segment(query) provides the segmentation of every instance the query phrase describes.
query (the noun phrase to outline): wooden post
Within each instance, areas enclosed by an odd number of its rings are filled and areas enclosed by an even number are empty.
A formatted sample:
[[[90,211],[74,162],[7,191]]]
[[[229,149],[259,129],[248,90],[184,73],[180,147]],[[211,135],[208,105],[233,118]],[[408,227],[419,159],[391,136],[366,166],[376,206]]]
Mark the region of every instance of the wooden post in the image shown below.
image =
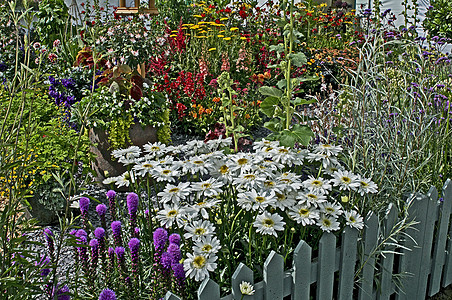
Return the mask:
[[[125,7],[126,5],[126,1],[124,0],[119,0],[119,7]]]
[[[140,5],[140,0],[135,0],[134,3],[135,3],[135,7],[138,8]]]

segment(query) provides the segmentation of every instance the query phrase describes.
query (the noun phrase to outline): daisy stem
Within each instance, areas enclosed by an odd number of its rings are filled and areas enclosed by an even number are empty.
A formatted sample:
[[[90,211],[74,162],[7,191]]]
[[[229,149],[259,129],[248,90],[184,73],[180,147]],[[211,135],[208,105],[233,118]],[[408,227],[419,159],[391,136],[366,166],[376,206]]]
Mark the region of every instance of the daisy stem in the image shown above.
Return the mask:
[[[249,234],[248,238],[249,238],[248,256],[249,262],[246,264],[249,265],[251,268],[252,266],[252,253],[251,248],[252,242],[251,238],[252,232],[253,223],[251,223],[249,229]]]

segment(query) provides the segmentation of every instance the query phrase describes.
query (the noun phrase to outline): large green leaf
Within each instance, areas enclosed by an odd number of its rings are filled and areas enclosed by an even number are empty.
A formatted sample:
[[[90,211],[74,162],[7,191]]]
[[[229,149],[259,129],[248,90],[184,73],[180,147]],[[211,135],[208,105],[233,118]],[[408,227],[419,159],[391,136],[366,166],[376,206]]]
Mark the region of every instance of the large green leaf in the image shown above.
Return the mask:
[[[262,112],[269,117],[273,117],[275,112],[276,107],[279,103],[279,98],[273,97],[272,96],[265,98],[265,100],[261,103],[260,107]]]
[[[289,130],[284,130],[279,134],[280,142],[281,145],[289,147],[294,147],[295,143],[299,143],[306,146],[308,145],[311,138],[314,135],[310,128],[307,126],[296,124]]]
[[[275,119],[269,121],[264,124],[264,127],[274,132],[276,132],[280,131],[281,127],[281,125],[279,121]]]
[[[292,62],[295,66],[300,67],[301,67],[307,63],[307,59],[304,53],[300,52],[292,54],[291,53],[290,57],[292,60]]]
[[[275,97],[279,98],[282,96],[282,92],[278,89],[274,87],[264,86],[263,86],[259,88],[259,92],[263,95]]]
[[[293,104],[296,106],[301,105],[305,105],[315,103],[318,101],[315,99],[308,100],[297,97],[293,100]]]

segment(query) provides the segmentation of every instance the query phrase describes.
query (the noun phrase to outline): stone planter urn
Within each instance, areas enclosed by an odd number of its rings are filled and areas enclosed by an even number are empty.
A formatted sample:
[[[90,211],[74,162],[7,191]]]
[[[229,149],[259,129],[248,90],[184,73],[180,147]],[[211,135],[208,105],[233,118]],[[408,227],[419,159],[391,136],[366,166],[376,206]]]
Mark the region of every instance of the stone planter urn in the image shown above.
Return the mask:
[[[90,146],[90,151],[96,156],[93,164],[93,168],[96,172],[96,182],[102,186],[104,186],[102,183],[105,178],[109,177],[118,176],[127,171],[127,168],[117,161],[112,159],[111,153],[112,151],[111,146],[108,141],[108,133],[104,130],[96,128],[92,128],[89,132],[89,139],[95,146]],[[153,143],[158,141],[157,134],[157,128],[150,126],[143,127],[139,124],[133,124],[129,130],[129,134],[132,144],[140,147],[149,142]]]

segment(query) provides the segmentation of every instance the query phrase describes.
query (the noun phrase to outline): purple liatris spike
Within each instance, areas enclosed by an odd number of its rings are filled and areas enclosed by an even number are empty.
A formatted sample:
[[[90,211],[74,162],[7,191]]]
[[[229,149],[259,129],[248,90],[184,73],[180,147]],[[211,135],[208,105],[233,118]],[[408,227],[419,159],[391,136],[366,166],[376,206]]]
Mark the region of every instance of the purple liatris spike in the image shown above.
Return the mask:
[[[168,239],[168,232],[163,228],[158,228],[154,231],[153,236],[154,246],[156,251],[161,253],[164,249],[167,241]]]
[[[99,296],[99,300],[116,300],[116,296],[114,292],[114,291],[111,290],[107,288],[101,292]]]
[[[62,286],[64,287],[59,288],[59,285],[57,285],[56,299],[61,300],[69,300],[72,298],[68,294],[70,291],[67,285]]]
[[[92,239],[89,244],[91,248],[91,272],[93,272],[95,274],[97,267],[98,260],[99,254],[99,243],[97,239]]]
[[[180,244],[181,238],[179,234],[175,233],[174,233],[169,236],[169,241],[170,245],[172,243],[180,246]]]
[[[135,227],[134,234],[136,238],[139,238],[140,230],[138,227]]]
[[[94,235],[96,238],[96,239],[100,240],[104,238],[105,234],[105,232],[104,228],[100,227],[99,227],[94,230]]]
[[[139,272],[139,252],[140,240],[137,238],[133,238],[129,241],[128,245],[130,249],[131,253],[132,263],[132,271],[134,274],[138,274]]]
[[[178,289],[178,294],[182,295],[184,292],[185,279],[186,277],[184,268],[183,264],[179,263],[175,264],[174,263],[171,267],[173,271],[173,274],[176,280]]]
[[[82,246],[81,247],[77,247],[77,250],[79,255],[79,259],[82,264],[83,269],[85,273],[85,275],[88,275],[89,273],[89,264],[88,259],[87,248],[81,245],[86,245],[87,243],[87,237],[83,235],[78,237],[78,244]]]
[[[96,211],[101,221],[102,227],[106,228],[106,216],[107,206],[104,204],[100,204],[96,206]]]
[[[168,252],[164,252],[163,254],[162,252],[160,263],[164,268],[164,269],[169,270],[171,266],[171,258],[169,253]]]
[[[122,247],[116,247],[115,249],[116,257],[117,255],[118,265],[121,272],[125,270],[125,258],[124,253],[125,255],[125,249]]]
[[[88,213],[90,201],[89,199],[85,197],[81,197],[79,200],[79,205],[83,224],[87,229],[88,221]]]
[[[50,228],[45,228],[44,231],[44,235],[47,242],[49,255],[52,259],[53,258],[54,252],[54,235]]]
[[[111,224],[111,226],[115,243],[116,246],[119,247],[123,245],[122,241],[121,226],[121,222],[119,221],[113,221]]]
[[[132,233],[133,236],[134,232],[135,231],[133,231],[136,226],[137,211],[138,209],[139,199],[137,194],[135,193],[129,193],[127,196],[127,204],[130,220],[130,226]]]
[[[42,256],[39,262],[36,262],[35,265],[38,266],[45,267],[50,264],[50,260],[48,256]],[[43,268],[41,271],[41,276],[43,277],[47,277],[51,270],[48,268]]]
[[[182,258],[182,254],[181,253],[180,248],[177,244],[171,243],[170,243],[167,249],[167,251],[171,259],[171,264],[174,264],[179,263]]]
[[[94,230],[94,235],[97,240],[98,240],[99,244],[99,256],[104,257],[105,245],[105,230],[101,227],[99,227]]]
[[[113,273],[115,262],[115,250],[111,247],[109,247],[108,252],[108,262],[109,260],[108,269],[107,276],[109,276]]]
[[[115,198],[116,196],[116,192],[112,190],[109,190],[106,194],[107,197],[109,201],[109,205],[110,213],[112,220],[115,220],[116,218],[116,202]]]

